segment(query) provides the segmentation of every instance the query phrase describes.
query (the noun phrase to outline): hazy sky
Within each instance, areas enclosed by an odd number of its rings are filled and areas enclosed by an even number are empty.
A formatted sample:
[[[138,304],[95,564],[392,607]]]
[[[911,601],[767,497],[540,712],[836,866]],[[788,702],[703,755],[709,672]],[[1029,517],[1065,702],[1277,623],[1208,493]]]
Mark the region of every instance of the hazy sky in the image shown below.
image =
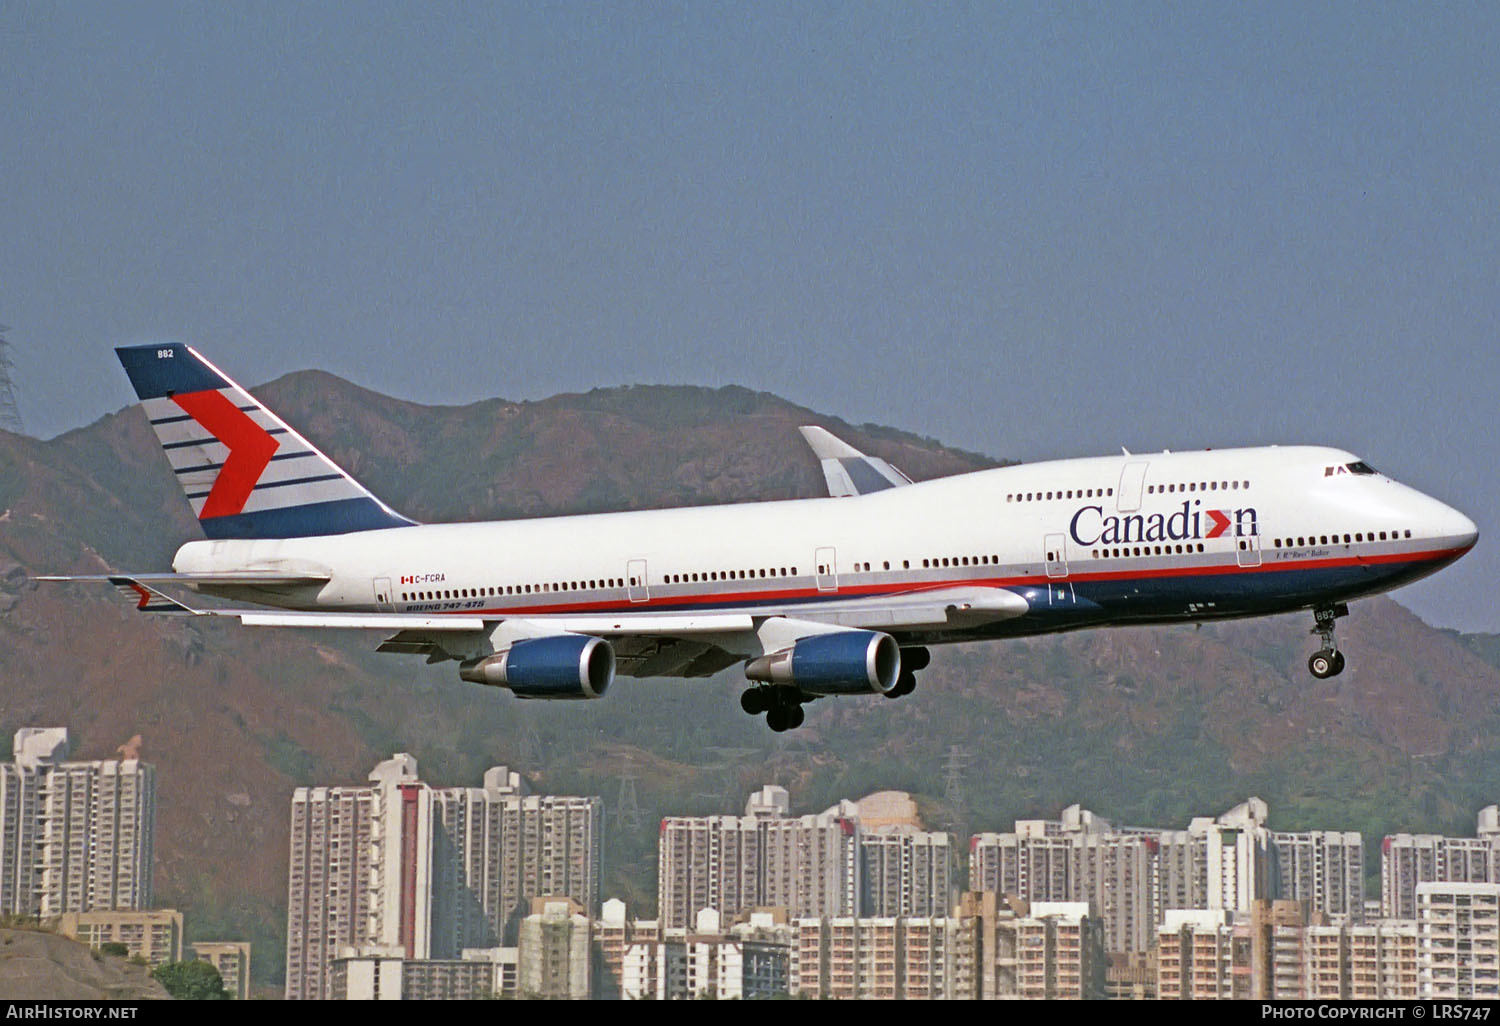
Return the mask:
[[[50,437],[133,401],[110,347],[161,338],[191,342],[247,385],[315,366],[392,395],[433,403],[530,397],[630,382],[742,383],[856,421],[884,423],[1016,459],[1278,442],[1332,442],[1471,514],[1486,534],[1466,561],[1397,596],[1433,622],[1498,631],[1495,458],[1497,253],[1500,240],[1500,4],[787,4],[88,4],[7,0],[0,8],[0,321],[9,324],[20,407],[31,433]]]

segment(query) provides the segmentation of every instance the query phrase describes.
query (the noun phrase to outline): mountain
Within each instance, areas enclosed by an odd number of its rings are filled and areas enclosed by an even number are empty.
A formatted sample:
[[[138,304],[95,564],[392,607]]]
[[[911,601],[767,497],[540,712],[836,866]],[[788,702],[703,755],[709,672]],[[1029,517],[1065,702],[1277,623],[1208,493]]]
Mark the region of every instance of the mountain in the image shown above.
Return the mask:
[[[135,733],[158,770],[157,898],[185,912],[189,939],[244,938],[255,942],[255,981],[280,978],[290,791],[298,785],[359,783],[379,758],[409,750],[432,784],[476,784],[487,766],[509,763],[543,791],[602,795],[609,806],[605,890],[648,912],[654,902],[656,820],[667,814],[739,811],[749,790],[771,781],[789,787],[798,812],[888,787],[913,792],[930,823],[997,831],[1019,816],[1051,816],[1075,800],[1120,823],[1182,827],[1191,815],[1221,812],[1253,792],[1269,801],[1275,827],[1472,833],[1474,810],[1500,796],[1500,644],[1429,627],[1389,599],[1357,603],[1339,631],[1351,665],[1342,677],[1318,683],[1305,673],[1310,615],[1212,626],[1114,630],[938,650],[913,697],[819,700],[801,730],[777,736],[737,707],[742,680],[734,671],[705,682],[622,681],[596,703],[530,703],[458,681],[453,667],[373,654],[374,635],[261,630],[138,615],[108,589],[29,583],[32,573],[165,568],[179,543],[200,536],[143,416],[133,408],[47,442],[0,433],[0,745],[21,725],[68,725],[77,758],[106,758]],[[997,464],[888,427],[847,425],[765,394],[738,388],[623,387],[523,404],[493,400],[461,407],[425,407],[381,396],[321,372],[297,372],[254,391],[397,510],[426,521],[477,519],[819,495],[823,477],[795,427],[817,422],[921,480]],[[965,807],[945,806],[945,766],[956,746]],[[615,814],[618,798],[633,786],[639,823]]]

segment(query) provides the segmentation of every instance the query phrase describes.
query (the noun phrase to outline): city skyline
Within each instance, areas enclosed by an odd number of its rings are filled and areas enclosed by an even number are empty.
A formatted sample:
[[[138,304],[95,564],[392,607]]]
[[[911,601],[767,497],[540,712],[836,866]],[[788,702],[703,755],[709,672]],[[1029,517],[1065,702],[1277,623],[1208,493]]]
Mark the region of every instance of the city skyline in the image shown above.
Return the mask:
[[[798,817],[787,789],[769,784],[749,793],[741,814],[665,818],[659,832],[660,905],[656,919],[638,919],[601,889],[601,798],[533,795],[522,776],[507,766],[491,767],[478,788],[427,784],[410,754],[398,753],[374,766],[365,784],[299,788],[292,796],[286,994],[287,998],[521,996],[768,997],[783,993],[822,997],[1367,997],[1500,996],[1500,804],[1477,810],[1474,837],[1389,833],[1379,843],[1380,896],[1367,899],[1364,838],[1354,832],[1272,830],[1268,803],[1253,797],[1218,815],[1197,815],[1185,826],[1116,825],[1075,803],[1051,819],[1018,819],[1006,830],[973,833],[964,872],[950,833],[926,830],[917,803],[903,791],[879,791]],[[0,766],[0,838],[29,838],[38,824],[67,826],[66,838],[41,842],[35,899],[9,889],[8,904],[92,945],[122,943],[156,966],[183,956],[183,914],[151,906],[150,836],[156,777],[139,760],[72,761],[66,728],[18,729],[12,762]],[[76,886],[60,855],[78,849],[118,863],[115,850],[128,850],[134,889],[102,902]],[[193,955],[223,966],[233,993],[247,994],[249,944],[199,941]],[[10,881],[23,846],[7,840],[0,860]],[[57,804],[59,793],[83,812],[73,816]],[[116,782],[136,780],[124,802]]]

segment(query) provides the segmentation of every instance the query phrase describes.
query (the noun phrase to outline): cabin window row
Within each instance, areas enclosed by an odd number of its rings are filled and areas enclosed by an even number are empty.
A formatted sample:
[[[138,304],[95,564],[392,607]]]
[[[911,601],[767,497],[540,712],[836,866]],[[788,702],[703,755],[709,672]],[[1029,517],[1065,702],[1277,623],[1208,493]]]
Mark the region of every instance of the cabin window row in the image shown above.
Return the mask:
[[[405,602],[420,601],[434,601],[582,590],[596,590],[602,588],[617,588],[626,586],[624,579],[610,578],[584,581],[539,583],[535,584],[517,585],[401,593],[401,600]],[[631,577],[630,583],[633,587],[637,580]]]
[[[1099,488],[1055,490],[1028,492],[1007,493],[1006,502],[1028,502],[1061,499],[1090,498],[1101,498],[1113,495],[1114,489],[1110,488]]]
[[[1096,559],[1121,558],[1136,556],[1181,554],[1196,552],[1205,552],[1205,545],[1201,542],[1187,544],[1143,546],[1097,549],[1091,550],[1091,557]],[[1053,558],[1053,553],[1048,553],[1049,560]]]
[[[923,559],[922,564],[923,568],[936,567],[965,566],[978,565],[998,565],[999,561],[998,555],[976,555],[974,556],[946,557],[934,557],[930,559]]]
[[[1161,494],[1181,492],[1187,492],[1248,489],[1250,485],[1249,480],[1219,481],[1175,483],[1148,485],[1146,490],[1148,494]]]
[[[797,576],[797,567],[788,567],[739,570],[668,574],[663,576],[663,583],[689,583],[705,581],[745,580]]]
[[[1393,540],[1409,539],[1413,536],[1410,528],[1403,531],[1356,532],[1355,534],[1306,536],[1279,538],[1273,539],[1273,547],[1278,548],[1304,547],[1310,545],[1340,544],[1340,536],[1343,544]]]
[[[732,571],[668,574],[663,576],[662,584],[692,583],[744,579],[757,579],[796,576],[798,569],[794,566],[744,571]],[[998,554],[924,558],[921,562],[922,568],[930,569],[934,568],[980,566],[998,566],[1000,562]],[[872,561],[854,561],[845,573],[876,572]],[[833,567],[826,564],[818,564],[817,573],[824,574],[833,572]],[[881,562],[881,571],[892,571],[892,561],[886,560]],[[900,570],[911,570],[912,560],[901,560]]]

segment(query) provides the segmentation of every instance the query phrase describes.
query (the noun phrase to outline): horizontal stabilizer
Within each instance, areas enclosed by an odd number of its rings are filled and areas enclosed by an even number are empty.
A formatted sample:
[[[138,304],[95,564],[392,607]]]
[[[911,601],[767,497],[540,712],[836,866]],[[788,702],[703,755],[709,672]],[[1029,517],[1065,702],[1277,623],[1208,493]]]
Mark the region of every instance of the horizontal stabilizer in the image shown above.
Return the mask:
[[[149,585],[169,585],[192,586],[225,585],[279,587],[326,584],[332,576],[326,572],[238,571],[222,573],[162,573],[119,575],[50,575],[33,578],[39,581],[98,583],[127,580]]]
[[[801,426],[798,430],[820,461],[830,496],[835,497],[855,496],[910,484],[911,480],[885,460],[864,454],[825,429],[817,426]]]
[[[109,582],[123,593],[137,600],[136,607],[138,611],[176,615],[193,615],[197,611],[182,603],[129,577],[111,577]]]

